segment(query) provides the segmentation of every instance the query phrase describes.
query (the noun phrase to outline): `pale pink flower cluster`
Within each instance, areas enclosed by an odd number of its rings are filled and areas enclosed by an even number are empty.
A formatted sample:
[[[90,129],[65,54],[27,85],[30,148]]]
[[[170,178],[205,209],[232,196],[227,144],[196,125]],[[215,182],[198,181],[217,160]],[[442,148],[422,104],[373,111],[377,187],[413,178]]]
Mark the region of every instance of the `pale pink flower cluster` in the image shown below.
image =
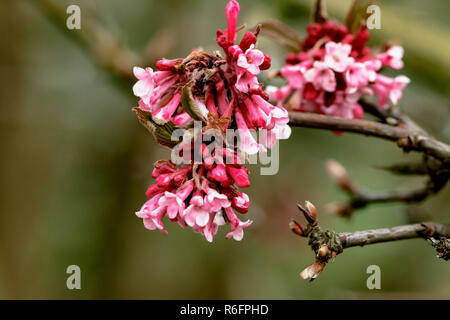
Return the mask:
[[[234,44],[236,37],[236,28],[239,9],[239,5],[236,1],[231,0],[226,8],[228,27],[225,31],[217,30],[217,42],[223,49],[226,56],[225,61],[216,56],[211,56],[201,51],[193,51],[187,58],[170,60],[164,59],[157,62],[155,72],[150,68],[143,69],[138,67],[134,67],[134,73],[138,81],[133,88],[134,94],[140,98],[139,105],[142,110],[150,112],[154,121],[161,124],[171,121],[175,126],[186,126],[194,119],[183,108],[181,97],[183,88],[194,79],[196,87],[202,90],[193,90],[192,95],[197,107],[197,112],[200,118],[207,119],[208,113],[212,113],[217,117],[231,117],[231,125],[239,129],[241,140],[241,149],[247,153],[252,154],[271,148],[280,139],[287,139],[291,134],[287,112],[283,107],[273,105],[267,101],[269,97],[263,91],[257,77],[261,71],[270,68],[271,58],[255,47],[257,38],[255,34],[247,31],[239,44]],[[268,130],[265,138],[258,142],[248,133],[251,129],[255,130],[262,129]]]
[[[368,36],[368,31],[364,28],[355,35],[350,34],[345,27],[332,22],[327,22],[323,24],[314,24],[307,28],[309,34],[303,44],[304,51],[298,54],[289,54],[287,60],[287,65],[280,70],[280,76],[288,80],[287,84],[278,89],[272,87],[268,89],[272,99],[280,103],[287,103],[294,111],[311,112],[348,118],[362,118],[363,110],[358,101],[362,96],[375,95],[378,99],[380,108],[387,108],[389,103],[396,105],[401,98],[403,88],[409,83],[409,79],[402,75],[392,78],[379,74],[385,66],[396,70],[403,67],[403,49],[398,46],[394,46],[382,53],[371,56],[369,48],[365,46]]]
[[[221,154],[235,160],[232,164],[218,163],[211,161],[216,154],[211,155],[203,164],[195,166],[189,165],[178,167],[169,161],[161,161],[156,163],[151,177],[156,178],[156,183],[148,188],[146,194],[149,199],[136,214],[143,219],[144,225],[147,229],[153,230],[157,229],[164,233],[167,233],[162,220],[166,216],[171,222],[176,222],[184,228],[188,226],[205,237],[210,243],[219,227],[226,224],[230,224],[230,230],[226,237],[240,241],[243,237],[243,229],[251,224],[252,220],[242,221],[237,217],[235,211],[244,214],[248,211],[250,202],[247,194],[238,191],[236,187],[245,188],[250,185],[247,168],[241,165],[236,154],[231,149],[224,149]]]

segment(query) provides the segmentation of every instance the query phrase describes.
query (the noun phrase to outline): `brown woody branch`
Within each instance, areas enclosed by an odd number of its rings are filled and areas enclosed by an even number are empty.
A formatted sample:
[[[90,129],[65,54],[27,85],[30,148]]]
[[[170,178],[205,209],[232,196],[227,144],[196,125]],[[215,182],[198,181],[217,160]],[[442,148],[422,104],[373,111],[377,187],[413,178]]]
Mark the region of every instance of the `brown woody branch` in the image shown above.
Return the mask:
[[[400,125],[405,126],[411,129],[416,132],[420,133],[424,135],[430,135],[416,123],[408,116],[400,111],[400,110],[397,106],[393,106],[389,108],[385,109],[380,109],[374,104],[367,101],[361,98],[358,102],[363,108],[366,113],[370,114],[378,119],[384,123],[392,125]]]
[[[355,209],[364,207],[371,203],[390,202],[402,202],[407,203],[420,202],[441,190],[446,184],[450,177],[450,146],[433,138],[408,117],[397,109],[387,110],[382,110],[364,101],[360,101],[366,110],[385,123],[356,119],[351,119],[307,113],[289,112],[291,126],[351,132],[385,139],[391,141],[396,141],[398,146],[406,151],[415,150],[424,154],[423,162],[417,163],[408,163],[387,168],[395,173],[422,174],[428,174],[428,180],[420,187],[410,190],[399,190],[380,192],[370,192],[356,186],[350,179],[344,167],[336,168],[339,164],[335,164],[333,168],[337,170],[335,179],[342,189],[349,193],[350,199],[348,203],[331,204],[327,206],[328,211],[344,216],[350,216]],[[333,177],[333,172],[328,171]]]
[[[450,162],[450,146],[431,137],[423,134],[419,131],[413,130],[407,127],[393,126],[377,122],[359,119],[349,119],[338,117],[308,113],[294,112],[290,112],[289,115],[290,120],[289,124],[294,127],[300,127],[350,132],[381,138],[392,141],[397,141],[397,144],[406,151],[415,150],[434,157],[446,163]]]
[[[450,237],[450,225],[436,223],[434,222],[424,222],[424,223],[399,226],[394,227],[352,232],[348,232],[338,233],[339,238],[344,249],[356,246],[363,246],[377,243],[395,241],[405,239],[431,237],[435,238],[444,237]]]
[[[353,212],[357,209],[365,207],[372,203],[385,203],[392,202],[415,203],[421,202],[430,196],[440,191],[446,184],[448,180],[448,171],[437,175],[430,175],[423,184],[413,189],[407,190],[377,191],[369,191],[360,187],[353,181],[345,168],[341,164],[334,160],[328,160],[325,166],[327,171],[330,176],[342,190],[348,194],[349,200],[345,203],[332,203],[327,205],[326,209],[329,213],[345,217],[350,217]],[[411,164],[405,164],[394,167],[393,170],[403,173],[424,174],[428,174],[428,167],[424,168],[420,167],[415,163]]]

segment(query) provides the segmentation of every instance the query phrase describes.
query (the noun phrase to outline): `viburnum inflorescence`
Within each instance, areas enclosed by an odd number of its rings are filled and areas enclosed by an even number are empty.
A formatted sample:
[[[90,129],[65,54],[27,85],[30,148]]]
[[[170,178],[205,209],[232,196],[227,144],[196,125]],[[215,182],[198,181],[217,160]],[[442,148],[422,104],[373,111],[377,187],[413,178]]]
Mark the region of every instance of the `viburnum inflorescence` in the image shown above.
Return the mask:
[[[307,28],[307,37],[299,44],[300,52],[290,52],[286,58],[286,64],[280,71],[278,75],[287,80],[287,84],[278,89],[271,87],[269,91],[273,99],[281,103],[287,103],[291,110],[305,112],[315,112],[322,114],[345,117],[350,119],[363,117],[363,109],[358,102],[361,96],[368,96],[375,95],[378,99],[379,107],[383,109],[388,107],[388,103],[396,105],[402,96],[402,89],[411,81],[406,76],[400,75],[393,78],[381,74],[382,70],[387,67],[396,70],[403,68],[403,48],[399,46],[390,46],[382,53],[373,53],[366,44],[370,36],[369,32],[364,25],[354,33],[350,32],[347,27],[334,21],[326,20],[319,23],[312,23]]]
[[[249,187],[248,171],[237,156],[242,153],[251,155],[272,148],[278,139],[286,139],[290,136],[289,117],[285,108],[268,103],[268,98],[257,78],[260,72],[269,68],[271,64],[271,57],[255,48],[259,30],[245,33],[241,41],[236,45],[237,32],[242,28],[236,28],[240,7],[236,1],[231,0],[226,7],[227,29],[217,31],[217,43],[224,50],[225,58],[217,51],[213,56],[201,50],[194,50],[184,59],[161,59],[156,64],[156,69],[134,67],[134,73],[138,81],[133,88],[134,94],[140,98],[138,107],[134,108],[140,121],[152,132],[159,143],[172,148],[182,143],[191,147],[183,156],[193,161],[195,153],[194,143],[174,141],[171,135],[175,129],[182,128],[191,133],[194,121],[201,121],[205,126],[201,134],[206,135],[207,128],[224,133],[226,129],[237,129],[239,141],[237,147],[230,147],[225,141],[218,146],[204,143],[200,146],[203,161],[179,165],[167,160],[157,162],[152,175],[156,180],[156,184],[149,187],[146,195],[150,198],[137,213],[148,229],[166,231],[161,220],[166,216],[173,222],[177,222],[183,227],[190,226],[211,242],[219,225],[229,224],[231,229],[227,236],[241,241],[243,234],[243,229],[251,224],[250,220],[242,222],[234,212],[245,213],[249,206],[249,197],[236,189]],[[257,139],[251,134],[251,130],[264,130],[264,134]]]

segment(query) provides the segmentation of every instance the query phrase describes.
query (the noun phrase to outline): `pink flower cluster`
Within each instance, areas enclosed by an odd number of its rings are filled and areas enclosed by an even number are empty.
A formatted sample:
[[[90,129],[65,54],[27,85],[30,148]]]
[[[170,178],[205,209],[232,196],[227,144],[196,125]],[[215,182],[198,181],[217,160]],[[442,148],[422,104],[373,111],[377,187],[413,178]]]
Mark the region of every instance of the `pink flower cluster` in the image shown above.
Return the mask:
[[[200,120],[207,126],[217,127],[223,131],[228,128],[237,129],[239,138],[238,147],[234,149],[224,148],[223,153],[234,158],[239,153],[255,154],[273,147],[277,140],[290,137],[289,117],[286,109],[268,102],[269,98],[256,78],[262,70],[267,70],[271,64],[270,57],[256,48],[257,32],[246,32],[240,42],[236,44],[237,32],[242,28],[236,28],[240,6],[235,0],[231,0],[226,7],[227,29],[217,31],[217,42],[224,52],[225,58],[218,54],[210,55],[200,50],[194,50],[184,59],[161,59],[156,64],[156,69],[134,67],[134,74],[138,80],[133,89],[134,94],[140,97],[137,114],[150,114],[152,126],[162,126],[168,124],[188,129],[192,128],[193,120]],[[244,193],[237,191],[236,187],[245,188],[249,186],[248,171],[239,161],[233,161],[231,165],[220,157],[206,157],[203,163],[177,166],[167,161],[157,164],[153,173],[156,183],[149,188],[147,192],[149,199],[136,215],[144,219],[144,224],[149,230],[158,229],[166,233],[162,220],[166,215],[172,222],[177,222],[183,227],[190,226],[195,231],[203,234],[208,241],[212,240],[220,225],[229,224],[232,230],[226,235],[240,241],[243,236],[243,229],[251,224],[250,220],[243,222],[236,216],[234,210],[240,213],[246,213],[250,204],[248,196]],[[261,130],[265,132],[257,139],[252,134],[252,130]]]
[[[301,53],[289,53],[286,59],[286,65],[280,71],[281,77],[287,79],[288,83],[279,89],[273,88],[269,89],[272,98],[280,103],[288,103],[289,107],[297,111],[318,113],[349,118],[362,118],[363,110],[358,101],[362,95],[375,95],[378,99],[380,108],[386,108],[389,102],[396,105],[401,98],[403,88],[409,83],[409,79],[402,75],[392,78],[383,75],[379,73],[385,66],[397,70],[403,67],[403,49],[398,46],[389,47],[384,53],[372,55],[370,49],[365,45],[370,36],[368,30],[364,27],[354,34],[350,33],[346,27],[332,21],[327,21],[323,23],[313,23],[307,27],[307,36],[301,45],[302,49]]]
[[[175,126],[184,126],[189,124],[193,119],[183,107],[181,100],[182,90],[187,85],[192,85],[192,95],[197,108],[197,115],[203,120],[207,119],[208,113],[212,113],[217,117],[229,117],[231,126],[238,127],[241,139],[241,149],[247,153],[252,154],[266,150],[265,147],[272,148],[278,139],[287,139],[291,134],[287,112],[282,106],[275,106],[268,102],[268,96],[262,89],[262,84],[258,83],[257,75],[263,70],[270,68],[271,58],[256,48],[257,34],[250,32],[246,32],[239,44],[235,44],[237,33],[236,27],[240,7],[236,1],[231,0],[226,7],[227,30],[217,30],[217,42],[223,49],[226,56],[225,60],[219,56],[211,56],[204,52],[195,50],[186,58],[170,60],[164,59],[157,62],[155,72],[150,68],[143,69],[138,67],[134,67],[134,73],[138,81],[133,88],[134,94],[140,98],[139,105],[141,109],[152,113],[153,120],[158,123],[172,122]],[[267,130],[266,138],[256,142],[249,134],[250,129],[263,129]]]
[[[176,222],[184,228],[188,226],[205,237],[210,243],[221,225],[230,224],[230,231],[226,237],[240,241],[243,237],[243,229],[251,224],[252,220],[241,221],[234,211],[243,214],[247,212],[250,203],[247,194],[238,191],[236,187],[245,188],[249,186],[248,169],[241,164],[238,157],[233,150],[225,148],[220,151],[222,158],[226,157],[228,161],[217,161],[218,151],[207,156],[203,164],[178,166],[167,160],[157,162],[151,176],[156,179],[156,184],[150,186],[145,195],[150,198],[137,213],[138,217],[142,218],[146,228],[152,230],[158,229],[164,233],[167,233],[162,221],[163,217],[167,216],[170,221]],[[203,144],[203,150],[207,150]]]

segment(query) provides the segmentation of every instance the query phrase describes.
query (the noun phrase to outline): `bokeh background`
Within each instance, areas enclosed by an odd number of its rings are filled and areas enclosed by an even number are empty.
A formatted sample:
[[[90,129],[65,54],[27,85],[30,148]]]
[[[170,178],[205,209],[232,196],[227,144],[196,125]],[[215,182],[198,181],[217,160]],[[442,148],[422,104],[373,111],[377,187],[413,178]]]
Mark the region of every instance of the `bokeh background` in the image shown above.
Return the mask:
[[[350,220],[329,216],[323,210],[324,204],[345,198],[323,171],[325,160],[335,158],[346,166],[356,182],[374,190],[415,187],[422,179],[393,176],[373,167],[407,159],[393,143],[347,133],[339,137],[325,131],[294,129],[290,140],[281,142],[280,169],[276,176],[260,176],[258,166],[252,166],[252,186],[247,190],[253,202],[249,216],[255,221],[241,243],[225,239],[225,230],[220,230],[212,245],[197,234],[168,223],[169,236],[146,230],[134,213],[146,199],[144,193],[151,180],[152,162],[169,156],[168,150],[156,144],[151,136],[137,121],[131,107],[137,104],[130,87],[116,82],[72,39],[71,32],[83,32],[84,13],[97,10],[110,30],[121,35],[135,53],[150,48],[150,53],[169,58],[184,57],[194,46],[215,51],[215,30],[225,26],[225,0],[121,0],[56,1],[59,5],[79,4],[82,12],[81,31],[58,30],[43,13],[38,0],[2,0],[0,7],[0,235],[0,298],[43,299],[331,299],[450,298],[450,264],[437,259],[432,248],[423,240],[402,241],[346,250],[315,282],[309,283],[299,279],[299,272],[313,261],[313,254],[304,240],[291,234],[287,223],[298,215],[295,203],[309,200],[317,205],[322,225],[338,231],[349,231],[405,224],[413,219],[401,205],[375,205],[359,212]],[[382,29],[372,32],[372,45],[391,38],[404,45],[406,67],[402,72],[412,79],[400,106],[424,127],[444,141],[450,141],[449,95],[450,57],[449,1],[387,0],[380,1]],[[293,0],[241,0],[240,22],[251,26],[270,17],[281,19],[303,35],[310,16],[311,1]],[[449,222],[450,194],[448,188],[419,207],[421,213],[441,222]],[[82,290],[66,289],[66,267],[73,264],[81,266]],[[368,291],[366,267],[379,264],[382,274],[382,290]],[[281,66],[285,52],[270,40],[261,38],[260,47],[272,55],[275,69]],[[328,1],[329,15],[340,19],[344,17],[350,1]]]

